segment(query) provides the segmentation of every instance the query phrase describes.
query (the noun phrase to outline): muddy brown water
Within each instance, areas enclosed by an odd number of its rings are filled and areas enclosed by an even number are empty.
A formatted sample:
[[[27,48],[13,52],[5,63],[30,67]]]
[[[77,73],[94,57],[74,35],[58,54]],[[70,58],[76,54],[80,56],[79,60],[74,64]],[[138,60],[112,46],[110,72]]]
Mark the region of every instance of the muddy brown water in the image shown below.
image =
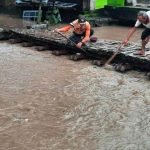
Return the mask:
[[[68,59],[68,56],[57,57],[51,54],[50,51],[38,52],[33,48],[25,48],[18,44],[12,45],[5,41],[0,43],[0,150],[150,150],[150,84],[143,73],[133,71],[123,74],[111,70],[107,70],[103,68],[92,66],[90,61],[84,60],[77,62],[72,61]],[[129,29],[128,27],[108,26],[107,27],[95,28],[96,35],[102,38],[119,40],[123,38]],[[141,28],[136,34],[132,41],[138,41]]]

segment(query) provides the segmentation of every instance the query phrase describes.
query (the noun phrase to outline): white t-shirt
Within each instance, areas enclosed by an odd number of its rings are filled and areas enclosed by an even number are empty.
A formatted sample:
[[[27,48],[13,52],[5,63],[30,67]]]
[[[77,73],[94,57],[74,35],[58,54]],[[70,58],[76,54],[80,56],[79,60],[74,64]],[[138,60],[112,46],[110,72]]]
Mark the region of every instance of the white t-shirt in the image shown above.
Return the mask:
[[[136,22],[135,27],[138,27],[142,24],[147,28],[149,28],[150,29],[150,11],[145,12],[147,13],[149,20],[149,22],[146,24],[145,24],[141,23],[138,19]]]

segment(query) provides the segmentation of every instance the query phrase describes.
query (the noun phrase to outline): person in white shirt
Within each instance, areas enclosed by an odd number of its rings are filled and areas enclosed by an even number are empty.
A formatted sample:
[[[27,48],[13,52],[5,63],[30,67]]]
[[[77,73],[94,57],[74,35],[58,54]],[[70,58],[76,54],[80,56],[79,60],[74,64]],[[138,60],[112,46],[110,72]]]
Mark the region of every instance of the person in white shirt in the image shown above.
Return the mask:
[[[144,12],[146,11],[139,11],[137,15],[137,20],[135,26],[132,28],[127,37],[123,42],[123,44],[124,44],[126,45],[131,37],[133,35],[137,28],[138,27],[142,24],[143,25],[147,28],[143,31],[141,36],[142,44],[141,50],[133,54],[138,55],[145,56],[145,47],[148,42],[149,42],[150,38],[150,11]]]

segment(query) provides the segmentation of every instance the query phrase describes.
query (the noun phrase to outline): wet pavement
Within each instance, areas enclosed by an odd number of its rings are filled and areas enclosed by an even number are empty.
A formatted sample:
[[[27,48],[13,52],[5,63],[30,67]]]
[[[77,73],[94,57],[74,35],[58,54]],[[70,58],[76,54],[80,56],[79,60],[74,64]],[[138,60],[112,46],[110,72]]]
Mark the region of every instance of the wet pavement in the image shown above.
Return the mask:
[[[39,52],[33,48],[25,48],[18,44],[11,45],[6,41],[0,43],[0,118],[0,150],[150,150],[150,83],[146,78],[143,73],[132,71],[124,74],[91,65],[90,60],[84,60],[77,62],[72,61],[68,59],[68,56],[63,56],[57,57],[52,55],[50,51]],[[127,27],[111,26],[107,27],[95,28],[96,35],[101,38],[120,40],[124,38],[129,28]],[[132,41],[138,41],[141,28],[135,35]]]

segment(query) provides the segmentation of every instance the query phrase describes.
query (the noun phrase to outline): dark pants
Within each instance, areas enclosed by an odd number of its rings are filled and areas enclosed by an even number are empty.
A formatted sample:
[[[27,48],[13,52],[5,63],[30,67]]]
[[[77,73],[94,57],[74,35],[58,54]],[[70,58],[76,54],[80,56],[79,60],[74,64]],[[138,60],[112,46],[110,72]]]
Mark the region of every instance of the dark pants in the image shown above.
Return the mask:
[[[142,32],[141,39],[144,40],[149,36],[150,36],[150,29],[148,28],[147,28]]]
[[[72,41],[77,44],[78,43],[82,41],[83,37],[85,37],[85,33],[81,34],[81,35],[74,33],[73,34],[73,35],[69,37],[69,40],[71,41],[67,41],[71,44],[70,42]],[[91,37],[94,33],[94,30],[92,29],[91,28],[90,35]]]

